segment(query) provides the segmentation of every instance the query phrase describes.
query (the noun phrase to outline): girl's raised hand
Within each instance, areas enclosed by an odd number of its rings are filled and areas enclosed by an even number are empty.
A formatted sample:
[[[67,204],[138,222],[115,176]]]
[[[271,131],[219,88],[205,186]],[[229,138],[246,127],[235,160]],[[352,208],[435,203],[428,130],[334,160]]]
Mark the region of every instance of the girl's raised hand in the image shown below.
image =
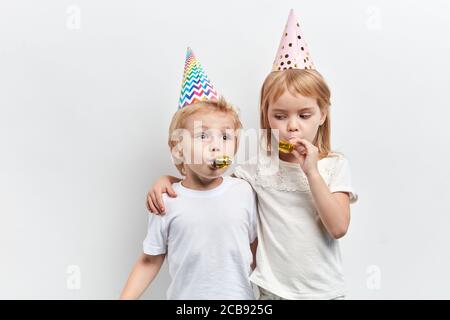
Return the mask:
[[[294,149],[292,153],[298,160],[302,170],[307,176],[318,172],[318,167],[317,165],[319,157],[319,152],[318,148],[308,141],[304,139],[297,138],[292,138],[288,142],[294,145]]]
[[[172,183],[181,180],[175,177],[167,176],[161,176],[156,182],[150,189],[147,195],[147,199],[146,203],[147,205],[147,209],[151,212],[158,215],[160,214],[164,214],[165,212],[164,204],[162,198],[162,193],[167,193],[171,197],[176,197],[177,195],[172,187]]]

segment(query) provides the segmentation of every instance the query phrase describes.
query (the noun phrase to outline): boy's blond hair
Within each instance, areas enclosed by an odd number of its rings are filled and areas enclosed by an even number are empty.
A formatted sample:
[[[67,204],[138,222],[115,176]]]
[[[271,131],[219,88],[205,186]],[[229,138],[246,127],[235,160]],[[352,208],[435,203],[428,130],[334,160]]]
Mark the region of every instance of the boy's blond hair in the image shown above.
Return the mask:
[[[237,152],[239,141],[239,132],[242,126],[237,110],[222,97],[217,100],[213,100],[198,102],[178,110],[172,118],[169,128],[168,144],[171,152],[178,142],[178,138],[175,133],[179,129],[186,129],[186,119],[190,116],[198,112],[205,111],[223,113],[227,115],[231,115],[236,133],[235,137],[236,147],[233,153]],[[181,174],[185,176],[184,167],[184,163],[177,163],[175,165]]]
[[[319,128],[313,143],[319,150],[319,157],[323,158],[332,154],[330,136],[330,114],[329,110],[330,102],[330,91],[328,86],[319,72],[315,70],[293,69],[271,72],[266,78],[261,90],[260,103],[260,121],[261,129],[266,129],[267,150],[271,150],[271,140],[272,134],[269,123],[268,116],[268,111],[269,105],[275,102],[287,89],[292,95],[300,94],[307,97],[312,97],[316,98],[320,110],[327,113],[326,120]]]

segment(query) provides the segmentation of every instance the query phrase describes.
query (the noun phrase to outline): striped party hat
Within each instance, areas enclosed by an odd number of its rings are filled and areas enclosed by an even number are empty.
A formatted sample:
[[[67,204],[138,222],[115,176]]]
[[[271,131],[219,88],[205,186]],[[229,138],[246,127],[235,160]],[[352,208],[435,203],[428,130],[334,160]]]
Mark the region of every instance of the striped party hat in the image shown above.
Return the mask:
[[[313,62],[311,58],[308,46],[304,38],[297,19],[293,10],[291,8],[288,18],[280,43],[277,54],[273,63],[272,71],[277,71],[289,69],[315,69]]]
[[[218,95],[216,90],[210,81],[203,68],[195,56],[190,47],[187,48],[181,92],[178,109],[180,109],[197,102],[209,100],[214,100],[218,98]]]

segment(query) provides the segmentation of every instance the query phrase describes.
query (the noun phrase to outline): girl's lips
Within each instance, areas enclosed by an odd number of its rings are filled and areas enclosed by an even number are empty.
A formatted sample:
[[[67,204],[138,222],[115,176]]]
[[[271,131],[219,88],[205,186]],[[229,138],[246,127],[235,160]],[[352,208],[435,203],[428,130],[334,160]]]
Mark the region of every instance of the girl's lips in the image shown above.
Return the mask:
[[[301,137],[293,136],[289,136],[291,137],[286,137],[286,139],[284,140],[288,141],[292,139],[301,139]]]

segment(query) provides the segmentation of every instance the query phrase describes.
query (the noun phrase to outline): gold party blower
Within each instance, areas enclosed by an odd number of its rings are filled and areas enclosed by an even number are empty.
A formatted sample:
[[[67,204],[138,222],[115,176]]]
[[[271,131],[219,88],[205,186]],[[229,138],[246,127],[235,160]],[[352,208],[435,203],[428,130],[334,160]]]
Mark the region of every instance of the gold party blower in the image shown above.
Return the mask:
[[[294,145],[291,144],[291,143],[284,141],[280,141],[279,143],[278,150],[284,153],[291,153],[294,149]]]
[[[228,156],[223,156],[216,158],[213,162],[213,166],[216,168],[223,168],[227,167],[231,165],[232,161]]]

